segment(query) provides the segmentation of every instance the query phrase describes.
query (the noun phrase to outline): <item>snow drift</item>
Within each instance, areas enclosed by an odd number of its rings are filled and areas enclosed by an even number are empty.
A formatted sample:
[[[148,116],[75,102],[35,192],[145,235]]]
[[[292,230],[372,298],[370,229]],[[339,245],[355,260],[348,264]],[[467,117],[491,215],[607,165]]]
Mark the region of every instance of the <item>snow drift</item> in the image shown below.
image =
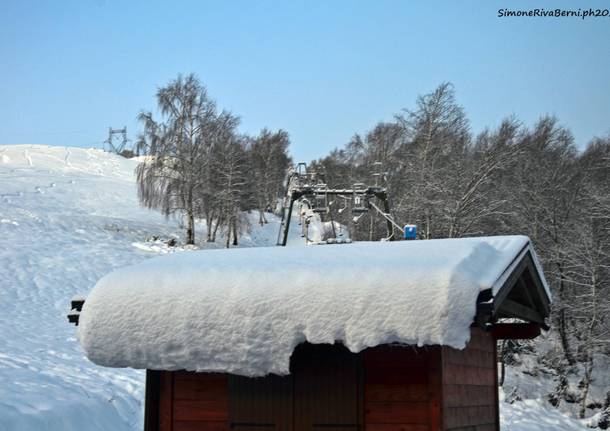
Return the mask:
[[[79,339],[88,357],[97,364],[114,367],[227,372],[250,376],[288,373],[290,357],[295,346],[302,342],[321,343],[341,342],[354,353],[379,344],[395,342],[416,345],[446,345],[462,349],[469,339],[469,329],[476,312],[476,299],[482,289],[495,289],[507,269],[522,252],[531,248],[529,238],[522,236],[493,237],[382,243],[359,243],[351,245],[296,248],[271,248],[193,252],[152,259],[114,272],[101,279],[86,300],[80,319]]]

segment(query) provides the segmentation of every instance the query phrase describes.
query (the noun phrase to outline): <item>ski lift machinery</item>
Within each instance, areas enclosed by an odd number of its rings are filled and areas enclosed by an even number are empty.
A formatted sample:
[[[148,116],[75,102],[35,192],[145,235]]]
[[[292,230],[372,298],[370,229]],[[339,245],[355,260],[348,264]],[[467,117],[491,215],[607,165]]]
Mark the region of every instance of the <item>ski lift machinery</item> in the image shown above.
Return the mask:
[[[382,176],[381,172],[374,174],[376,186],[368,186],[363,183],[355,183],[351,189],[337,189],[329,188],[327,184],[319,180],[314,172],[309,172],[305,163],[301,162],[289,173],[286,186],[286,194],[283,200],[282,211],[282,217],[278,236],[277,245],[286,246],[295,202],[299,202],[321,216],[325,214],[330,214],[330,207],[334,202],[328,200],[336,197],[344,199],[344,206],[338,210],[339,214],[346,209],[348,200],[351,201],[353,214],[355,223],[371,210],[382,216],[386,223],[387,235],[384,240],[392,241],[396,239],[395,229],[399,231],[404,235],[406,230],[397,224],[391,216],[389,201],[386,188],[379,186],[379,180]],[[380,163],[375,163],[376,168],[380,168]],[[404,239],[412,239],[411,234],[408,238],[406,234]],[[334,232],[334,222],[331,218],[332,226]]]

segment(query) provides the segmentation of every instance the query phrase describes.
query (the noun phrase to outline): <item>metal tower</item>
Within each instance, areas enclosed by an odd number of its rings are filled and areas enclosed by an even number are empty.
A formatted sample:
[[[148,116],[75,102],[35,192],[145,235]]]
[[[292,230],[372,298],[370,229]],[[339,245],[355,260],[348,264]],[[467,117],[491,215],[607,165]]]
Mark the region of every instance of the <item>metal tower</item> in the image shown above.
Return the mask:
[[[127,134],[127,128],[125,127],[121,129],[114,129],[111,127],[109,127],[108,138],[103,142],[104,146],[103,149],[107,151],[113,152],[119,154],[124,150],[128,141]]]

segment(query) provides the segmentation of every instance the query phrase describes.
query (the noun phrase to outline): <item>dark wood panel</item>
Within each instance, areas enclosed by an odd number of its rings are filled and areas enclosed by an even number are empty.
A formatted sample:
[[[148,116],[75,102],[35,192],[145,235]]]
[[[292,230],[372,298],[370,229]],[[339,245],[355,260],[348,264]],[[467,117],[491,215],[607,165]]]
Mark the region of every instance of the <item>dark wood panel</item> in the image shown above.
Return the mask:
[[[368,429],[369,424],[376,423],[411,424],[429,424],[429,403],[425,402],[418,403],[412,402],[368,402],[365,406],[365,420]]]
[[[226,400],[174,400],[173,416],[175,421],[221,421],[228,420],[228,406]]]
[[[230,424],[232,429],[238,431],[265,431],[269,429],[290,431],[292,427],[293,409],[293,376],[287,376],[283,377],[271,375],[263,378],[251,378],[239,376],[231,376],[229,380],[230,405],[229,409],[230,415]]]
[[[380,365],[370,364],[367,360],[365,380],[367,385],[372,384],[387,384],[400,385],[427,384],[428,380],[428,369],[427,364],[412,366],[408,364],[399,364],[393,367],[392,364]]]
[[[425,348],[418,348],[410,346],[402,346],[385,345],[367,349],[362,352],[366,362],[372,365],[377,364],[383,366],[387,365],[392,366],[418,366],[416,365],[425,366],[428,360],[429,349]]]
[[[445,403],[445,407],[453,407],[484,406],[492,404],[495,399],[495,387],[491,386],[450,385],[445,385],[444,389]]]
[[[186,378],[175,377],[174,382],[174,399],[195,400],[207,401],[218,400],[228,402],[228,377],[224,376],[220,377],[201,374],[199,376]]]
[[[446,364],[464,365],[487,368],[491,368],[495,358],[494,353],[486,351],[468,348],[467,352],[451,348],[444,348],[443,351],[444,359]]]
[[[489,428],[497,430],[496,422],[498,409],[497,404],[497,393],[496,358],[495,354],[496,342],[491,333],[472,327],[471,332],[471,340],[463,350],[443,348],[443,414],[444,426],[446,430],[462,431],[475,431],[480,428],[487,431]]]
[[[431,431],[430,427],[426,424],[368,424],[366,427],[366,431]]]
[[[494,372],[494,382],[493,386],[494,394],[494,402],[493,406],[495,414],[495,418],[493,426],[495,431],[499,431],[500,427],[500,418],[499,405],[498,382],[498,376],[497,355],[497,351],[498,343],[494,341],[493,345],[494,347],[494,366],[493,364]]]
[[[443,428],[442,411],[442,373],[443,369],[442,360],[442,349],[439,347],[430,348],[429,356],[428,371],[428,381],[430,397],[428,401],[429,407],[429,425],[431,430],[440,430]]]
[[[365,420],[367,431],[374,429],[379,431],[416,430],[429,430],[433,424],[435,431],[441,426],[441,359],[441,349],[433,347],[423,348],[383,346],[365,351]]]
[[[540,325],[533,323],[497,323],[493,325],[492,334],[495,340],[504,339],[533,339],[540,335],[541,331]]]
[[[481,425],[494,424],[496,417],[494,405],[488,406],[460,407],[447,407],[447,415],[445,419],[445,426],[447,430],[450,430],[456,428]]]
[[[471,337],[465,349],[455,349],[459,351],[472,350],[479,350],[489,352],[493,352],[493,345],[495,342],[491,333],[492,332],[487,332],[477,327],[471,327]]]
[[[450,384],[480,386],[493,386],[495,383],[495,370],[492,368],[483,368],[449,364],[444,366],[443,375],[444,385]]]
[[[366,386],[365,397],[365,401],[394,401],[417,402],[425,402],[429,399],[428,384],[369,384]]]
[[[195,372],[193,371],[173,371],[175,381],[181,381],[194,380],[198,381],[203,379],[209,382],[215,382],[220,383],[228,380],[228,374],[222,373]]]
[[[360,400],[362,396],[361,373],[361,357],[352,353],[342,345],[306,345],[296,349],[291,366],[294,377],[294,431],[356,431],[361,425],[361,404]]]
[[[173,431],[229,431],[229,429],[227,421],[214,422],[196,421],[175,421]]]
[[[144,431],[159,431],[160,395],[161,385],[160,387],[161,373],[162,372],[153,370],[146,370],[145,397],[144,426]]]
[[[173,372],[163,371],[160,375],[160,388],[159,411],[159,431],[172,431],[173,411]]]

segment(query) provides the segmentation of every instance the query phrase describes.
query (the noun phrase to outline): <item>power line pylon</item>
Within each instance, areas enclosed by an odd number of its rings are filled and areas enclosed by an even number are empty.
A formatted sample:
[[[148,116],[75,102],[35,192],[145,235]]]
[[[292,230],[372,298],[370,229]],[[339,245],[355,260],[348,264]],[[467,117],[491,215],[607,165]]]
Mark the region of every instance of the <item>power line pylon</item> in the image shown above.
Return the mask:
[[[127,137],[127,128],[125,127],[121,129],[114,129],[111,127],[109,127],[108,138],[104,141],[104,145],[103,149],[107,151],[113,152],[119,154],[124,150],[129,140]],[[115,146],[115,141],[117,143]]]

